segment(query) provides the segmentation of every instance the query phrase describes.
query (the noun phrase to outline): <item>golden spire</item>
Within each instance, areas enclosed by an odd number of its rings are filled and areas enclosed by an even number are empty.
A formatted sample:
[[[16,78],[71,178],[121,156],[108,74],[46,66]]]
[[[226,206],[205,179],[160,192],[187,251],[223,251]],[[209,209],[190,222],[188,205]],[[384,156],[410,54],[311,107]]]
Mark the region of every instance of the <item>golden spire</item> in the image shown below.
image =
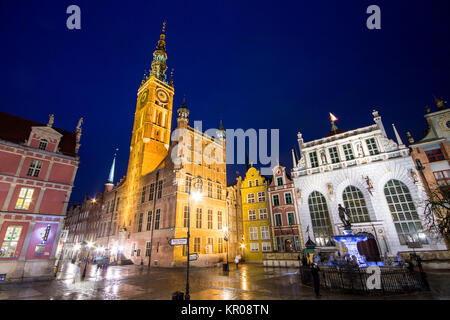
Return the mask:
[[[448,101],[444,101],[444,100],[441,96],[441,99],[438,99],[438,98],[434,96],[434,100],[439,110],[445,109],[444,103],[445,105],[447,102]]]

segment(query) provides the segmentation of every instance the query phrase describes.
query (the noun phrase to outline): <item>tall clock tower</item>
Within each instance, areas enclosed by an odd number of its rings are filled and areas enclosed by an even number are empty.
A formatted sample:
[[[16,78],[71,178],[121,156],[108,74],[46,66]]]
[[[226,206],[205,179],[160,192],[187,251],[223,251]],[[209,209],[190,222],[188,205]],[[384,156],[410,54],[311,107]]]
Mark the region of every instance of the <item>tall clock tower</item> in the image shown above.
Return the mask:
[[[130,147],[130,154],[128,166],[126,182],[128,186],[128,208],[131,210],[130,206],[134,203],[133,199],[142,187],[140,184],[140,177],[164,166],[164,161],[168,153],[170,138],[172,114],[172,108],[174,92],[172,77],[167,82],[166,75],[167,66],[166,63],[167,58],[165,36],[165,24],[164,22],[161,35],[153,55],[153,59],[151,65],[151,70],[145,74],[137,94],[137,101]]]

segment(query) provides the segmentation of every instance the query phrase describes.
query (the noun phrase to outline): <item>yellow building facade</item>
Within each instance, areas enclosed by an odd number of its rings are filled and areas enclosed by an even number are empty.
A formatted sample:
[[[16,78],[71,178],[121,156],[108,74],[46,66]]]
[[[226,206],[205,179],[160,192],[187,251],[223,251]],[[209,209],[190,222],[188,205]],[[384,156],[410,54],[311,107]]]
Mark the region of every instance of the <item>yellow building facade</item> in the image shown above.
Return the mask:
[[[247,172],[245,178],[242,182],[241,189],[243,226],[244,236],[244,258],[246,262],[263,262],[263,252],[272,252],[272,236],[270,230],[270,225],[269,202],[267,188],[268,180],[260,175],[259,171],[252,167]]]

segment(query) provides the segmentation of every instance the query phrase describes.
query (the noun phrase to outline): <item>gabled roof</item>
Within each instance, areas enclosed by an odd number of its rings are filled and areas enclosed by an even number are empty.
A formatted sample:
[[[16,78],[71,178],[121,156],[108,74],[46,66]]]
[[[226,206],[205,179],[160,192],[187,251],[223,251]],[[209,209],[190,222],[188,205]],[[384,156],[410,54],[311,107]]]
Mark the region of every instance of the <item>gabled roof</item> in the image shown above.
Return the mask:
[[[33,126],[42,126],[46,127],[46,124],[41,123],[23,118],[0,111],[0,139],[1,139],[18,144],[24,144],[29,137]],[[53,127],[53,129],[62,135],[59,145],[60,152],[63,154],[74,157],[76,156],[75,148],[76,144],[76,137],[75,133]]]

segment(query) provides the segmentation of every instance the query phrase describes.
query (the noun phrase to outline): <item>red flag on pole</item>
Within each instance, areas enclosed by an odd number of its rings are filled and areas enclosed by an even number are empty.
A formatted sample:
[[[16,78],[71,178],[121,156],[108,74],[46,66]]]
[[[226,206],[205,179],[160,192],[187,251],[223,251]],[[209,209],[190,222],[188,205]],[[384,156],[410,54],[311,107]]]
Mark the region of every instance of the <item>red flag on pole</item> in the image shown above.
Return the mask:
[[[330,113],[330,119],[333,123],[334,122],[338,121],[338,118],[330,112],[329,115]]]

